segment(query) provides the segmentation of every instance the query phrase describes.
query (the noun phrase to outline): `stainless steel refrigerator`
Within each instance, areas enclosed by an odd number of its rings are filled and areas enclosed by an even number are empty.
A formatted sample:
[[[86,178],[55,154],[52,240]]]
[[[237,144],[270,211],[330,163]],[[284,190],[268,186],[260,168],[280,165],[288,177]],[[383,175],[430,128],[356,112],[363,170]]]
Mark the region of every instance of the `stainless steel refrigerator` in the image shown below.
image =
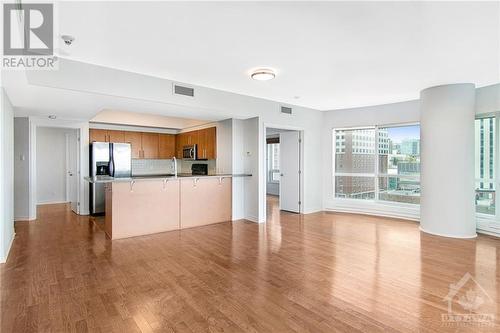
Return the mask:
[[[99,176],[109,176],[117,178],[124,177],[131,177],[131,145],[127,143],[92,142],[90,146],[90,165],[89,169],[90,177]],[[90,213],[95,215],[104,213],[105,207],[105,202],[104,183],[90,183]]]

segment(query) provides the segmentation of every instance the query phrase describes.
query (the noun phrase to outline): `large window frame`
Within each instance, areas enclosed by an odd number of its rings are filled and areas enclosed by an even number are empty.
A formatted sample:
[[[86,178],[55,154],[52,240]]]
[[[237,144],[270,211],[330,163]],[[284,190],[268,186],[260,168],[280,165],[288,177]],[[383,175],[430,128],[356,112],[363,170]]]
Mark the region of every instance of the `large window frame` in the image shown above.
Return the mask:
[[[380,173],[379,168],[380,153],[378,148],[379,140],[379,130],[382,128],[388,128],[420,125],[420,122],[411,122],[407,123],[401,123],[378,125],[371,126],[351,127],[333,128],[332,131],[332,179],[333,199],[336,200],[346,201],[362,203],[367,202],[393,206],[408,207],[419,207],[420,203],[412,203],[383,200],[380,199],[380,187],[379,180],[382,178],[396,177],[400,179],[405,179],[420,182],[420,175],[416,176],[412,175],[393,175],[386,173]],[[354,130],[375,130],[375,135],[374,139],[375,145],[375,158],[374,173],[356,173],[336,172],[336,131],[352,131]],[[361,199],[337,197],[336,188],[336,177],[343,177],[364,177],[373,178],[374,184],[374,199]]]
[[[495,129],[493,141],[494,143],[494,157],[493,161],[494,165],[493,168],[495,177],[491,179],[481,178],[475,178],[475,182],[490,182],[494,184],[495,194],[495,213],[493,214],[482,213],[476,211],[476,217],[480,220],[493,222],[496,226],[500,225],[500,197],[498,193],[500,182],[499,184],[500,166],[500,136],[499,132],[500,126],[500,112],[491,113],[476,115],[476,116],[474,121],[487,118],[495,118]],[[474,174],[477,172],[474,170]]]

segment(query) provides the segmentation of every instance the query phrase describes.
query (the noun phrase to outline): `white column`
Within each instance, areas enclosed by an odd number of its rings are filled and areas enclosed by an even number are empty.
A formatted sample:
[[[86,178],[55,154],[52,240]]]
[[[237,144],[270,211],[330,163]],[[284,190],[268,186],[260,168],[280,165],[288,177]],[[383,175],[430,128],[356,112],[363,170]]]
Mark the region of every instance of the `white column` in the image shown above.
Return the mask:
[[[424,89],[421,93],[420,99],[421,123],[421,230],[428,233],[447,237],[466,238],[476,237],[476,228],[474,195],[474,144],[475,88],[474,84],[451,84]]]

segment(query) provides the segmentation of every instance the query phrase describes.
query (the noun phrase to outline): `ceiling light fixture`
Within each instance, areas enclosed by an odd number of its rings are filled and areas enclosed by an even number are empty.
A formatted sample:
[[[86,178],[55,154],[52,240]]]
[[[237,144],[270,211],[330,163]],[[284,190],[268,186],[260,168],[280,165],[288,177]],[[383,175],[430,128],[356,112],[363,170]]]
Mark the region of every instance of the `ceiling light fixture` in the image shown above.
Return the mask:
[[[270,80],[275,78],[276,75],[274,71],[275,70],[262,68],[263,69],[258,69],[253,71],[251,75],[251,78],[255,80],[264,81]]]

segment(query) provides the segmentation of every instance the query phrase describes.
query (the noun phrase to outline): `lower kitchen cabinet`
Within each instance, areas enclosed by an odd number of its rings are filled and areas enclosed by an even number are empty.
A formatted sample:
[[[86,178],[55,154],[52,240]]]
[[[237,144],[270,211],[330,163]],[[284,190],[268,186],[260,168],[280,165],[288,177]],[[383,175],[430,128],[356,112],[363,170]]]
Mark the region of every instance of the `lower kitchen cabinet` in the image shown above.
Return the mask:
[[[213,178],[189,178],[180,180],[180,191],[181,201],[180,199],[181,228],[187,228],[205,225],[227,221],[231,221],[232,217],[232,178],[221,178],[215,177]]]

